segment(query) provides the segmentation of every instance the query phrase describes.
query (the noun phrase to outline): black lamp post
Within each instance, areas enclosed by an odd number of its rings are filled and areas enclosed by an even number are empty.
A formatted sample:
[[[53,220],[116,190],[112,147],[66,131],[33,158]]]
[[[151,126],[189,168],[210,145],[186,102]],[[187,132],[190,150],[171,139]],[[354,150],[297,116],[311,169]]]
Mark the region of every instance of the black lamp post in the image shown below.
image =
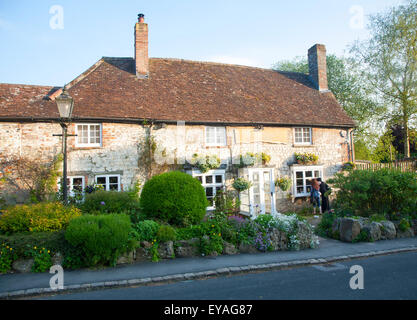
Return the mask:
[[[62,182],[64,204],[67,204],[68,197],[67,182],[67,133],[68,125],[70,122],[72,114],[74,102],[72,97],[67,93],[65,86],[62,92],[55,100],[56,101],[60,117],[60,124],[62,128],[63,150],[63,184]]]

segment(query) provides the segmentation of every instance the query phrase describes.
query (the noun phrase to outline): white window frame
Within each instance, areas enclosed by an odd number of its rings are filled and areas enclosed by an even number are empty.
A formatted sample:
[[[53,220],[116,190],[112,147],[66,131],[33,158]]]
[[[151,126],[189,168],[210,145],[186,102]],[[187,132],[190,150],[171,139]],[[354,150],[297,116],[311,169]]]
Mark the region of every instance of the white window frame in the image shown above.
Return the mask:
[[[101,147],[102,145],[102,124],[100,123],[75,123],[75,134],[77,135],[75,141],[76,141],[75,144],[76,147]],[[78,138],[79,131],[78,133],[78,126],[80,125],[88,125],[88,139],[90,139],[90,127],[93,126],[99,126],[100,128],[100,143],[79,143],[78,140],[79,136]]]
[[[200,172],[202,171],[196,170],[188,171],[187,173],[192,175],[194,179],[195,178],[202,177],[202,181],[201,183],[206,191],[206,187],[213,187],[213,206],[209,206],[205,209],[209,210],[213,210],[215,209],[214,200],[216,195],[217,189],[215,188],[220,187],[224,190],[225,188],[225,176],[226,170],[222,169],[219,169],[215,170],[210,170],[204,173]],[[221,175],[222,177],[222,183],[216,183],[215,176],[217,175]],[[213,182],[211,183],[206,183],[206,179],[204,178],[207,176],[213,176]]]
[[[70,182],[68,186],[68,190],[69,196],[74,196],[73,188],[74,186],[73,179],[82,179],[82,192],[84,196],[85,184],[85,177],[83,176],[67,176],[67,178],[69,181]],[[58,178],[58,190],[60,190],[61,186],[60,181],[61,177],[59,180]]]
[[[226,127],[224,126],[206,126],[205,129],[205,145],[208,146],[227,146],[227,140]],[[215,142],[211,143],[209,143],[207,142],[208,138],[208,128],[213,128],[214,130],[214,138]],[[221,130],[224,135],[224,141],[220,142],[221,143],[217,142],[217,138],[218,132],[219,131]]]
[[[323,178],[323,166],[296,166],[296,165],[292,167],[293,190],[293,196],[296,197],[306,197],[310,196],[310,192],[307,191],[307,187],[311,185],[308,185],[306,180],[308,179],[317,178]],[[297,189],[297,182],[296,173],[298,172],[303,172],[303,192],[298,194]],[[307,172],[308,171],[312,171],[312,177],[307,178],[305,172]],[[315,171],[319,171],[319,176],[315,178],[314,173]]]
[[[121,175],[119,174],[108,174],[106,175],[96,175],[95,177],[95,181],[96,185],[100,185],[102,184],[97,183],[97,179],[100,178],[106,178],[106,182],[104,188],[104,190],[108,191],[112,191],[110,189],[110,181],[109,183],[110,177],[117,177],[118,179],[118,187],[117,191],[120,192],[121,190]]]
[[[293,132],[294,140],[293,138],[294,144],[295,145],[299,146],[302,145],[311,145],[313,144],[312,129],[311,127],[294,127]],[[296,139],[296,129],[302,129],[302,137],[303,141],[301,142],[297,142]],[[307,129],[309,130],[310,141],[306,142],[304,140],[304,130]]]

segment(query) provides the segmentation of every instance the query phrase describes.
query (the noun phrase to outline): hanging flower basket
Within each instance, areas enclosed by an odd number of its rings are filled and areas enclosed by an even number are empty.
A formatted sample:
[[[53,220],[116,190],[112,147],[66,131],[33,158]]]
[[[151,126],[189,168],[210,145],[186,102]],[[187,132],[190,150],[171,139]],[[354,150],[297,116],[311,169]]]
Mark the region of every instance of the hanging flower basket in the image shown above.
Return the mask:
[[[236,179],[235,179],[232,185],[233,188],[239,192],[242,192],[248,189],[252,186],[252,183],[249,181],[243,178],[238,178]]]
[[[281,190],[285,192],[289,190],[291,186],[292,181],[291,180],[289,177],[284,177],[280,178],[275,181],[275,185],[281,189]]]

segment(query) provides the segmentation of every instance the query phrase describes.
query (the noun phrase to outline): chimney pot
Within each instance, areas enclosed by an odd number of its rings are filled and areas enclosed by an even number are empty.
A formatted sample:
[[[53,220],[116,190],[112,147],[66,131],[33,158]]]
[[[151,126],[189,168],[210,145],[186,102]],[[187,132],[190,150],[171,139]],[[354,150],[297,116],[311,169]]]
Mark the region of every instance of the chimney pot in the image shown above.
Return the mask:
[[[140,23],[144,23],[144,19],[145,15],[141,13],[139,14],[138,15],[138,22]]]
[[[328,91],[327,71],[326,50],[325,45],[321,44],[316,44],[308,50],[308,54],[309,74],[311,79],[316,87],[317,90],[322,91]]]

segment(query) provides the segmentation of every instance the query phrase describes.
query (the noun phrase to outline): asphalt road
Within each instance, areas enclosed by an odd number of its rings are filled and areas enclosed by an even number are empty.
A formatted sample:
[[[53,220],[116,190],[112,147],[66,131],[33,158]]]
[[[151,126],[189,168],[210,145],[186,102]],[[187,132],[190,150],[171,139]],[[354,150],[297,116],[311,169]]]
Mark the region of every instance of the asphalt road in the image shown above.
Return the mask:
[[[115,289],[109,289],[51,296],[42,298],[55,300],[66,299],[78,299],[153,300],[167,300],[178,299],[182,300],[217,299],[223,300],[296,299],[417,299],[417,252],[410,252],[337,263],[327,266],[316,266],[224,277],[204,280],[185,281],[171,284]],[[360,265],[364,271],[364,289],[352,290],[348,284],[353,275],[348,272],[353,265]]]

